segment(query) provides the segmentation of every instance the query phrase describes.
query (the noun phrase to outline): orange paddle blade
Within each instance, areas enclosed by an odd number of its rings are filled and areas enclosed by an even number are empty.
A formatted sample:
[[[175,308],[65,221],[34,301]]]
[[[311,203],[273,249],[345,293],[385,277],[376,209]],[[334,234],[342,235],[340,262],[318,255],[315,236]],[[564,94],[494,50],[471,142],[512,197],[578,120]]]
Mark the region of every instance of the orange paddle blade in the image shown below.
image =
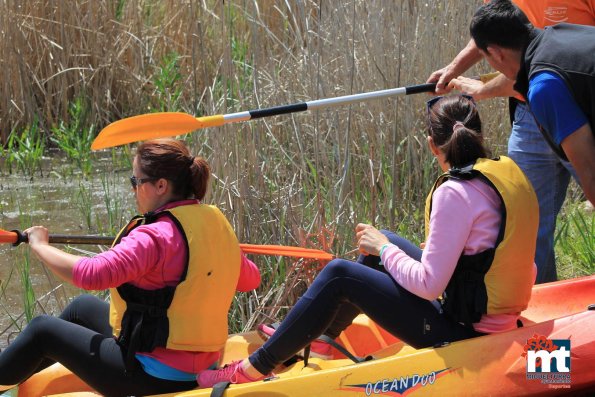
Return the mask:
[[[260,254],[265,255],[273,255],[294,257],[312,259],[327,260],[329,261],[333,259],[333,255],[322,250],[288,246],[270,245],[239,244],[244,253]]]
[[[163,112],[161,113],[153,113],[135,116],[123,119],[112,123],[105,127],[95,139],[91,146],[91,150],[97,150],[135,142],[158,138],[167,137],[185,134],[195,130],[208,127],[217,126],[224,124],[223,115],[209,116],[197,118],[186,113],[178,112]]]
[[[18,238],[17,233],[0,229],[0,243],[11,243],[13,244],[17,242]]]

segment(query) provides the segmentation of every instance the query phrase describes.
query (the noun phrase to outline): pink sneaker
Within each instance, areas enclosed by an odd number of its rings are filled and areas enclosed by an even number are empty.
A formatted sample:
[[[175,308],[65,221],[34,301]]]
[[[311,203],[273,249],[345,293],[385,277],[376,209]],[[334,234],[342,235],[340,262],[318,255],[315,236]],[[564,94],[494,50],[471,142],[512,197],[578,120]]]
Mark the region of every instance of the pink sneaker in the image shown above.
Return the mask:
[[[216,383],[228,381],[234,384],[239,384],[257,381],[265,378],[263,376],[256,378],[252,378],[245,374],[242,367],[242,360],[238,360],[226,365],[222,368],[217,370],[204,370],[197,375],[197,381],[200,388],[212,388]]]
[[[326,360],[333,360],[332,346],[322,340],[316,339],[311,344],[310,357],[314,358],[318,358]],[[273,335],[276,329],[275,324],[271,325],[265,324],[260,324],[257,328],[257,332],[262,339],[266,341]],[[296,354],[303,356],[304,355],[304,351],[302,350]]]

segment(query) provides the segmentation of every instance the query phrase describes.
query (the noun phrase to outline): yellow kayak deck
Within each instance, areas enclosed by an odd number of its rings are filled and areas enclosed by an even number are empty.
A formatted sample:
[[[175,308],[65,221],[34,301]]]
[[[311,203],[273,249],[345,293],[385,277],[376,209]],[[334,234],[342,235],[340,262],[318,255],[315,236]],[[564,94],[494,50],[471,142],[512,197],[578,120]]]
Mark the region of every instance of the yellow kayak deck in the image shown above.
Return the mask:
[[[358,356],[373,355],[373,360],[355,364],[336,351],[332,360],[310,359],[307,368],[301,360],[288,367],[282,366],[276,369],[275,376],[262,381],[230,386],[225,392],[225,396],[264,397],[303,396],[368,396],[372,395],[399,396],[418,394],[447,396],[526,395],[550,395],[595,389],[595,310],[588,310],[588,306],[595,303],[595,275],[536,286],[533,291],[530,307],[523,313],[523,327],[504,333],[489,335],[457,342],[441,347],[416,350],[400,341],[362,314],[354,322],[339,338],[339,343]],[[543,383],[538,379],[527,379],[527,360],[523,355],[527,341],[535,336],[544,336],[550,339],[571,341],[570,383]],[[86,396],[91,389],[75,376],[59,365],[55,365],[30,378],[19,387],[18,396],[65,395],[80,397]],[[246,357],[264,343],[255,332],[230,336],[222,354],[222,364]],[[163,396],[210,396],[212,389],[195,389],[187,392],[168,394]]]

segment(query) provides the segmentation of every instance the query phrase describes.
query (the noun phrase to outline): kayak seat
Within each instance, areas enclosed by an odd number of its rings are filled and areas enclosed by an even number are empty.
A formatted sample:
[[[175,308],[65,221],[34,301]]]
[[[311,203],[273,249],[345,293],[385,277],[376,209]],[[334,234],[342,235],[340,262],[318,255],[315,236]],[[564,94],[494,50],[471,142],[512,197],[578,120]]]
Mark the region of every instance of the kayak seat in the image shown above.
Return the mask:
[[[337,341],[348,350],[357,356],[364,357],[371,355],[392,345],[401,342],[398,338],[389,333],[365,315],[361,314],[355,318],[350,326],[342,332]],[[337,351],[335,355],[336,358],[344,358],[344,355]]]

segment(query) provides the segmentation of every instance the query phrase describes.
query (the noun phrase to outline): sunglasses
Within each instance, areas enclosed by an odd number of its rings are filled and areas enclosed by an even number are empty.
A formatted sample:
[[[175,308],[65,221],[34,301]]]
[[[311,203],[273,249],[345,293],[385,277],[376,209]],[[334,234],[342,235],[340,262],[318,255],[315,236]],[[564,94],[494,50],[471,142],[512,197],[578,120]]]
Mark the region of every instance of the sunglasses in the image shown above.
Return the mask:
[[[146,182],[153,181],[159,179],[159,178],[152,177],[142,178],[138,178],[134,176],[132,176],[129,178],[132,188],[135,189],[140,185]]]
[[[456,96],[460,96],[469,100],[475,105],[475,102],[472,96],[462,94],[458,95],[446,96],[438,96],[434,97],[426,102],[426,109],[429,114],[431,108],[439,101],[444,98]]]

